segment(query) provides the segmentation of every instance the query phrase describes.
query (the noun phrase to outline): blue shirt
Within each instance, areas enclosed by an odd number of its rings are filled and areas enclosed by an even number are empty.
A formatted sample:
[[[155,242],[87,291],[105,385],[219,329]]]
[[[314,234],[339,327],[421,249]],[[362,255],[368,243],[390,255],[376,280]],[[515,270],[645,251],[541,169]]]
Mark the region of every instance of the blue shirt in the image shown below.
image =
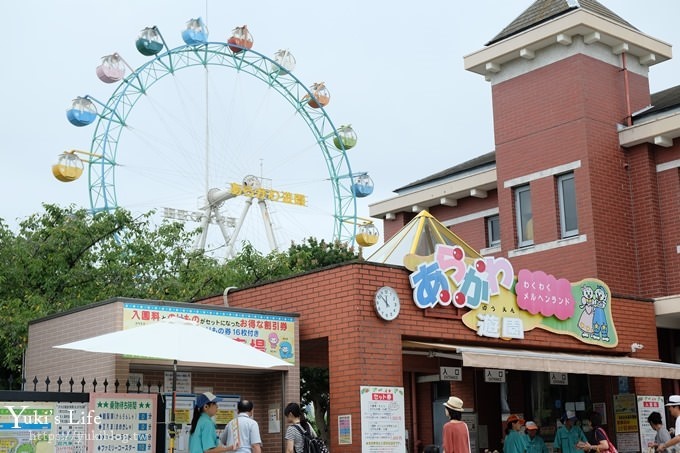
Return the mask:
[[[559,449],[563,453],[583,453],[583,451],[576,448],[576,445],[579,441],[586,442],[587,438],[580,427],[574,425],[569,431],[564,425],[558,429],[555,436],[554,447],[555,449]]]
[[[526,448],[527,444],[527,436],[519,432],[520,431],[511,430],[506,436],[503,443],[503,453],[525,453]]]
[[[527,442],[526,453],[548,453],[548,450],[543,439],[537,434],[533,439],[527,434]]]
[[[190,435],[189,444],[189,453],[203,453],[208,450],[218,446],[218,439],[215,424],[212,419],[207,413],[203,412],[200,416],[196,426],[194,433]]]

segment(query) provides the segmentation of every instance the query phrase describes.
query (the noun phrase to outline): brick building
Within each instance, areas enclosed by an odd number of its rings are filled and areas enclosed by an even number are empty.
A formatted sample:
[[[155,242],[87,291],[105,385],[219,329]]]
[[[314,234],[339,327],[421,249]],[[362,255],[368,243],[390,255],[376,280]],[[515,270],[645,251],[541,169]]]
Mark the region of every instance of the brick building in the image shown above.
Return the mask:
[[[674,139],[680,135],[680,88],[651,95],[648,82],[648,67],[671,58],[671,46],[644,34],[596,1],[538,0],[479,51],[464,58],[466,69],[484,76],[492,85],[496,150],[395,190],[398,196],[371,205],[371,216],[384,219],[385,244],[372,261],[348,263],[257,286],[229,291],[228,309],[296,314],[296,365],[329,368],[331,408],[329,418],[330,446],[333,452],[372,451],[364,445],[360,388],[367,386],[404,388],[405,444],[409,452],[438,442],[444,418],[442,404],[451,394],[461,397],[474,430],[475,451],[501,448],[503,420],[511,412],[538,421],[543,435],[550,442],[561,414],[571,409],[583,420],[595,409],[605,412],[616,445],[631,445],[637,435],[616,432],[614,403],[620,395],[665,395],[679,392],[680,308],[680,151]],[[524,313],[524,327],[511,336],[482,334],[474,310],[438,293],[438,303],[418,305],[419,289],[413,282],[420,265],[437,255],[436,243],[461,248],[472,263],[510,264],[514,270],[540,271],[571,283],[573,295],[589,284],[606,289],[610,333],[570,330],[551,317]],[[394,288],[402,306],[396,318],[388,322],[375,314],[376,295],[382,287]],[[216,381],[215,391],[258,392],[251,379],[216,372],[200,382]],[[522,311],[509,289],[479,306]],[[41,359],[30,357],[35,334],[32,330],[27,365],[31,375]],[[225,306],[225,296],[219,295],[201,302],[206,305]],[[271,405],[273,397],[254,395],[256,407]],[[282,434],[269,436],[267,443],[277,452]],[[461,373],[446,381],[441,370]],[[269,376],[263,385],[276,385],[277,377]],[[349,422],[340,438],[340,419]],[[284,398],[297,397],[288,386]],[[433,218],[456,234],[448,235]],[[415,224],[415,237],[406,237]]]

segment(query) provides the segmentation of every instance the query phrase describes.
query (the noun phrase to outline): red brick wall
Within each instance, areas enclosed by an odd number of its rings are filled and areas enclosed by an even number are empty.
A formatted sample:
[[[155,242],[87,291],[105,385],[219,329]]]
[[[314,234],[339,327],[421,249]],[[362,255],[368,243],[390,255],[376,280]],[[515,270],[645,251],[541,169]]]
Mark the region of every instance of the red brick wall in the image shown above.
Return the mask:
[[[680,223],[677,218],[680,211],[680,168],[676,167],[656,173],[656,183],[658,187],[658,208],[660,215],[661,243],[663,262],[662,280],[666,283],[667,295],[680,294],[680,255],[677,248],[680,244]],[[680,142],[676,139],[674,148],[658,148],[654,150],[657,164],[680,158]]]
[[[494,347],[516,347],[540,350],[554,350],[557,343],[562,351],[603,353],[603,349],[590,346],[570,337],[556,335],[540,329],[527,332],[524,340],[506,341],[480,337],[473,331],[464,326],[459,319],[466,311],[443,307],[425,311],[416,307],[412,300],[407,270],[392,266],[363,263],[354,263],[329,268],[297,277],[259,286],[230,292],[230,306],[300,313],[300,342],[327,337],[332,405],[330,423],[333,452],[354,451],[361,444],[360,407],[359,387],[365,385],[409,386],[410,382],[404,382],[404,371],[433,372],[439,368],[437,362],[424,363],[411,357],[403,360],[401,343],[404,338],[453,344],[475,344]],[[615,298],[612,302],[613,318],[619,337],[619,345],[606,353],[628,353],[631,342],[639,342],[646,345],[638,356],[651,359],[658,358],[654,312],[652,303]],[[383,284],[396,288],[402,301],[402,310],[398,319],[390,323],[379,320],[373,310],[373,294]],[[349,446],[337,445],[337,415],[352,414],[353,444]],[[472,387],[474,379],[469,378],[462,384],[455,382],[451,391],[458,392],[470,408],[474,401]],[[222,304],[221,295],[210,300],[217,304]],[[424,440],[423,430],[417,434]]]
[[[538,269],[573,280],[585,277],[597,277],[608,283],[614,293],[638,295],[636,277],[634,243],[635,236],[632,226],[632,208],[628,190],[628,178],[624,151],[618,145],[617,123],[625,121],[626,111],[623,73],[619,68],[584,55],[577,55],[493,86],[493,101],[503,254],[516,246],[516,230],[514,222],[514,190],[503,186],[504,181],[579,160],[582,166],[574,170],[579,220],[579,233],[587,235],[587,243],[519,257],[515,262],[516,266]],[[547,176],[530,182],[534,220],[535,244],[558,240],[560,235],[555,177]],[[634,111],[649,104],[649,90],[647,78],[630,73],[631,107]]]

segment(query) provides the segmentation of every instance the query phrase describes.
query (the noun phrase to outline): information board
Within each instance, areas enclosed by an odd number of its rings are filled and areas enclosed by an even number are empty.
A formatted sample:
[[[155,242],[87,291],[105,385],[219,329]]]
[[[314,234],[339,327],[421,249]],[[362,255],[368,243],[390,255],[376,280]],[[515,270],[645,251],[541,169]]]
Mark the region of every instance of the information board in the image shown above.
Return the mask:
[[[362,453],[383,453],[402,452],[406,451],[405,415],[404,402],[404,387],[386,387],[360,386],[361,413]]]

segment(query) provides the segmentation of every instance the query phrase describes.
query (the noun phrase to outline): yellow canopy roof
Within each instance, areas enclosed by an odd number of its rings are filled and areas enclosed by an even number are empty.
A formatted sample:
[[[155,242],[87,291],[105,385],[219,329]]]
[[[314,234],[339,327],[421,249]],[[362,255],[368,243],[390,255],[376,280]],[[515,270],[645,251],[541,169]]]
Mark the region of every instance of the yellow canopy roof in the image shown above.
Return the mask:
[[[378,249],[368,257],[366,261],[404,266],[414,271],[414,260],[421,263],[423,258],[433,255],[437,244],[458,245],[463,249],[467,258],[480,257],[481,255],[445,226],[429,213],[422,210],[418,215],[402,228]]]

